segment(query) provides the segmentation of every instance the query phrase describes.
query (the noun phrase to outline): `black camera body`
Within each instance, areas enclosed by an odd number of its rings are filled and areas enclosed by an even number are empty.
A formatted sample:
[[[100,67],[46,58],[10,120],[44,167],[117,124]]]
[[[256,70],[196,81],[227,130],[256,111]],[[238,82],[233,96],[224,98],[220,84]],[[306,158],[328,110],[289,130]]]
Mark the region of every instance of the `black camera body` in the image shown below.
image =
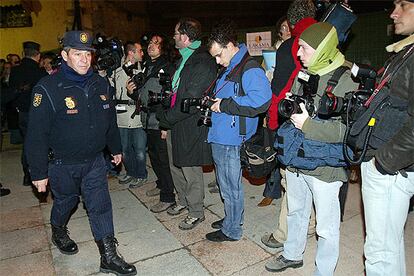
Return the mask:
[[[358,115],[356,114],[360,107],[364,105],[366,101],[370,98],[375,88],[376,79],[377,75],[376,71],[371,67],[367,65],[360,65],[354,64],[351,70],[352,75],[357,78],[360,83],[360,89],[346,93],[344,97],[338,97],[331,93],[325,93],[321,98],[319,107],[318,114],[325,116],[336,116],[340,115],[344,117],[344,121],[346,121],[346,118],[353,122]],[[348,115],[346,117],[343,115]]]
[[[152,90],[148,91],[148,104],[151,105],[161,104],[165,107],[168,107],[170,104],[170,98],[172,94],[172,87],[171,78],[169,74],[162,72],[158,73],[159,79],[159,83],[162,87],[160,92],[159,93],[151,91]]]
[[[194,106],[200,109],[201,113],[200,119],[198,121],[197,125],[200,126],[204,126],[211,127],[212,125],[211,116],[211,112],[210,108],[214,103],[207,95],[206,97],[200,98],[184,98],[181,103],[181,111],[185,113],[189,113],[192,106]]]
[[[98,70],[110,70],[112,71],[121,66],[121,61],[123,54],[122,44],[121,41],[115,38],[107,40],[105,36],[97,35],[96,39],[96,43],[94,44],[96,48],[96,56],[97,60],[96,64]]]
[[[294,114],[298,114],[303,113],[299,105],[300,103],[304,103],[305,107],[311,117],[315,113],[314,98],[317,92],[319,80],[319,75],[310,75],[301,71],[300,71],[298,75],[298,80],[302,87],[302,95],[293,95],[288,99],[284,99],[279,102],[278,109],[279,114],[286,118],[290,118]]]

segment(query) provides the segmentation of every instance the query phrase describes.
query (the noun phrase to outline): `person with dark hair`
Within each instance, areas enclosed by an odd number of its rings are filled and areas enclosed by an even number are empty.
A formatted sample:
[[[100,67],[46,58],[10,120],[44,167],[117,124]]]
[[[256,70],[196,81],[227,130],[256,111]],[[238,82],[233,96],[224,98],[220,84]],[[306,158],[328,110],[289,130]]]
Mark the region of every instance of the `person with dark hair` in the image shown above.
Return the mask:
[[[119,183],[127,185],[131,188],[136,188],[141,186],[145,183],[147,178],[146,161],[146,151],[147,137],[142,125],[140,114],[137,110],[137,103],[139,108],[139,104],[132,100],[128,96],[128,89],[135,83],[130,79],[134,75],[141,74],[141,64],[144,54],[140,44],[133,42],[127,42],[124,47],[125,54],[121,61],[121,66],[114,70],[114,71],[109,79],[112,85],[116,90],[115,97],[117,101],[116,110],[117,108],[117,123],[120,131],[123,157],[123,164],[125,168],[126,174],[119,177]]]
[[[147,51],[149,58],[143,65],[143,84],[137,89],[132,89],[136,86],[127,86],[129,95],[132,98],[141,102],[141,120],[148,137],[148,153],[153,170],[157,177],[156,187],[146,192],[146,196],[155,196],[159,195],[160,201],[156,204],[150,207],[150,210],[155,213],[163,212],[175,204],[174,183],[171,175],[168,151],[166,139],[163,139],[156,115],[157,109],[164,109],[169,96],[171,89],[171,77],[174,70],[173,65],[168,61],[169,54],[168,41],[163,35],[157,34],[153,34],[149,41]]]
[[[8,54],[6,58],[8,62],[10,62],[12,66],[13,67],[19,65],[21,61],[20,56],[17,54]]]
[[[203,98],[211,87],[216,75],[216,66],[213,59],[202,45],[200,40],[201,26],[197,20],[190,18],[180,20],[175,26],[173,38],[181,56],[172,79],[172,92],[170,108],[158,110],[157,115],[160,129],[171,130],[161,132],[163,139],[167,138],[168,153],[173,162],[170,163],[172,176],[178,197],[178,202],[166,211],[171,215],[177,215],[188,209],[189,213],[179,225],[179,229],[186,230],[192,229],[205,219],[204,212],[204,186],[202,165],[212,164],[211,149],[207,141],[208,126],[198,126],[201,111],[194,106],[187,112],[183,112],[181,105],[184,98]]]
[[[13,101],[18,111],[19,128],[24,140],[27,133],[27,128],[29,117],[30,102],[32,89],[41,78],[47,75],[46,71],[39,67],[40,56],[40,44],[32,41],[25,41],[23,45],[24,58],[22,60],[20,65],[11,68],[9,83],[10,88],[17,94],[17,98]],[[31,186],[31,180],[24,148],[23,146],[22,156],[21,160],[24,174],[23,183],[24,186]]]
[[[283,252],[266,263],[266,269],[273,272],[279,272],[289,268],[297,268],[303,266],[303,258],[306,245],[308,228],[311,212],[315,205],[316,218],[317,250],[316,254],[314,275],[333,275],[339,258],[340,214],[340,207],[338,195],[343,182],[347,181],[346,168],[325,163],[318,164],[315,169],[307,169],[299,164],[286,163],[287,207],[287,238],[283,245]],[[341,52],[337,49],[339,43],[336,30],[330,23],[322,22],[311,25],[301,33],[298,43],[299,47],[297,54],[304,68],[296,77],[290,91],[294,95],[303,95],[307,92],[315,112],[305,107],[304,103],[299,104],[301,112],[294,112],[281,127],[282,130],[289,126],[297,135],[303,134],[306,139],[319,142],[319,151],[330,157],[332,153],[329,143],[342,143],[346,127],[338,114],[324,114],[324,107],[319,101],[326,93],[335,74],[337,84],[331,87],[329,92],[339,97],[344,97],[345,93],[356,90],[359,85],[352,80],[349,65]],[[287,155],[295,151],[294,147],[287,148],[279,155]],[[279,129],[278,134],[278,141],[285,141],[290,138],[281,134]],[[303,151],[303,156],[313,156],[306,146]],[[321,158],[322,162],[328,158]],[[340,154],[343,149],[340,145]]]
[[[54,71],[54,69],[52,67],[52,61],[56,58],[56,54],[52,53],[53,52],[50,52],[43,54],[41,57],[39,64],[40,67],[45,69],[45,70],[48,74],[52,74]]]
[[[116,122],[115,106],[110,95],[113,89],[105,79],[94,73],[91,67],[92,55],[92,38],[88,33],[81,31],[70,31],[65,33],[63,40],[62,64],[58,72],[42,79],[33,89],[27,138],[25,142],[27,156],[34,186],[43,193],[48,185],[50,185],[54,198],[50,221],[52,233],[52,242],[62,254],[71,255],[78,253],[78,246],[69,236],[67,225],[73,210],[78,204],[80,194],[87,210],[92,232],[101,256],[100,265],[101,272],[119,275],[136,275],[136,267],[126,262],[118,253],[116,247],[118,242],[114,236],[112,205],[108,185],[106,163],[102,152],[107,147],[113,156],[113,161],[117,166],[122,160],[120,135]]]
[[[366,236],[364,248],[366,276],[391,275],[413,275],[414,271],[406,272],[406,261],[404,241],[404,228],[406,224],[410,201],[414,193],[414,55],[414,0],[395,0],[394,9],[390,16],[394,23],[395,33],[406,37],[386,47],[387,52],[393,53],[392,57],[386,62],[385,70],[380,79],[380,83],[385,83],[374,98],[371,105],[382,95],[387,95],[388,100],[382,101],[379,110],[384,106],[391,106],[385,109],[385,114],[374,114],[373,118],[389,118],[389,122],[397,126],[393,132],[389,124],[381,125],[381,120],[374,128],[377,134],[367,141],[371,146],[371,139],[384,142],[375,148],[370,147],[361,166],[362,186],[362,199],[363,199]],[[406,229],[409,235],[413,235],[412,231]],[[354,124],[360,124],[357,120]]]
[[[316,9],[312,1],[308,0],[294,0],[290,5],[287,12],[287,20],[292,37],[283,42],[278,49],[276,57],[276,66],[271,83],[272,89],[272,102],[268,111],[267,118],[267,127],[275,131],[284,118],[281,118],[279,123],[278,108],[278,104],[281,99],[285,98],[286,94],[290,89],[294,80],[302,66],[297,58],[298,44],[300,34],[310,26],[317,22],[314,18]],[[283,193],[281,207],[279,217],[278,226],[273,233],[267,233],[263,235],[261,239],[262,243],[271,248],[279,248],[283,246],[283,242],[286,240],[288,231],[286,218],[287,212],[286,193]],[[315,226],[311,219],[310,232],[314,232]],[[282,178],[281,174],[276,172],[275,178]],[[286,180],[281,180],[282,184]]]
[[[207,239],[214,242],[232,241],[241,240],[244,208],[244,194],[242,180],[242,173],[240,161],[240,149],[242,142],[252,137],[256,132],[258,124],[258,115],[265,112],[270,104],[271,96],[270,84],[262,67],[250,57],[246,45],[237,43],[237,36],[232,22],[225,21],[218,24],[212,31],[209,38],[208,48],[211,55],[222,68],[217,78],[214,90],[209,95],[214,103],[210,108],[213,112],[211,119],[212,125],[209,130],[208,141],[211,145],[217,180],[224,203],[225,218],[215,222],[211,226],[219,230],[206,234]]]

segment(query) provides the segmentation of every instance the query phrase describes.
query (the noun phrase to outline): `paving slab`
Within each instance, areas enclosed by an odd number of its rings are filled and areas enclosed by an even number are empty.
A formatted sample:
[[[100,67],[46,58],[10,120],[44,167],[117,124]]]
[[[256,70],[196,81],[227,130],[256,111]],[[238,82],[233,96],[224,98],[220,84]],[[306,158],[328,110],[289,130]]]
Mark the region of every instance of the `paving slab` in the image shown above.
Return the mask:
[[[12,231],[20,229],[28,228],[38,226],[40,226],[44,224],[41,210],[39,206],[16,209],[8,211],[0,211],[0,232]]]
[[[49,249],[46,232],[44,226],[36,226],[38,227],[29,228],[7,232],[2,232],[0,235],[0,242],[1,246],[0,255],[0,260],[16,257],[39,252],[44,251]]]
[[[29,207],[36,206],[40,205],[39,204],[39,200],[36,198],[31,190],[29,191],[17,193],[11,189],[12,191],[10,195],[1,198],[0,203],[0,207],[2,212]],[[6,187],[6,185],[3,186]]]
[[[196,257],[203,265],[206,268],[214,275],[230,275],[240,270],[256,263],[271,256],[247,238],[243,238],[239,241],[231,242],[216,243],[205,240],[202,241],[189,246],[188,247],[192,255]]]
[[[0,261],[0,274],[6,276],[30,275],[31,276],[51,276],[56,275],[53,264],[52,260],[52,256],[50,251],[44,251],[36,253],[8,259]]]
[[[192,276],[196,275],[198,276],[211,275],[197,260],[185,249],[175,251],[148,259],[135,263],[137,269],[138,275],[155,276],[163,275],[180,276]]]
[[[274,275],[280,276],[278,275],[285,276],[298,276],[301,274],[297,273],[296,269],[288,269],[282,272],[274,273],[275,272],[270,272],[265,269],[265,265],[266,263],[270,258],[265,259],[265,260],[250,266],[232,274],[232,275],[237,276],[254,276],[258,275],[263,276],[276,276]]]

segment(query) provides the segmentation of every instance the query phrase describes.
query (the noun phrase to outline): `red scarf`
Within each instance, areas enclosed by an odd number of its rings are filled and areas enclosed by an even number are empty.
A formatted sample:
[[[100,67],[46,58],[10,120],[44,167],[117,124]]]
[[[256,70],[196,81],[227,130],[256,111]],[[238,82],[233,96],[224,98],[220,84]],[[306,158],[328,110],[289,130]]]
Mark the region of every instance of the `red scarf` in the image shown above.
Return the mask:
[[[281,100],[285,98],[287,92],[289,92],[293,84],[295,78],[302,67],[300,62],[297,56],[298,48],[299,50],[298,41],[300,36],[303,31],[313,24],[318,22],[315,19],[308,17],[301,20],[295,24],[294,29],[291,30],[292,36],[295,38],[292,46],[291,53],[295,64],[295,68],[290,76],[288,81],[285,86],[281,91],[278,96],[272,93],[272,101],[270,107],[268,111],[268,127],[273,130],[278,129],[278,104]]]

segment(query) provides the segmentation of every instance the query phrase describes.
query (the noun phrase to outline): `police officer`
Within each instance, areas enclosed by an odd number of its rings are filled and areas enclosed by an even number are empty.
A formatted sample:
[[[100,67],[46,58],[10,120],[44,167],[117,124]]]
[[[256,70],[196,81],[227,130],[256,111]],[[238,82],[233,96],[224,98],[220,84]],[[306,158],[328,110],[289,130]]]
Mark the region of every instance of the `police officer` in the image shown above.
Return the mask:
[[[23,51],[24,57],[20,65],[11,68],[9,84],[15,94],[16,98],[14,103],[18,110],[19,114],[19,129],[24,139],[27,132],[28,117],[30,106],[31,91],[35,84],[43,77],[47,75],[47,72],[39,67],[40,56],[40,46],[38,43],[31,41],[27,41],[23,43]],[[21,159],[24,174],[23,185],[26,186],[31,186],[31,181],[27,161],[24,154],[24,148]]]
[[[91,70],[92,51],[95,50],[91,47],[92,39],[87,32],[79,31],[71,31],[64,34],[62,55],[63,61],[60,69],[57,73],[44,78],[35,86],[33,90],[27,138],[25,144],[27,149],[26,154],[34,186],[41,192],[45,191],[49,181],[54,195],[54,201],[51,213],[52,241],[63,254],[75,254],[79,251],[76,243],[68,236],[67,223],[71,212],[78,203],[81,193],[88,213],[92,231],[101,255],[100,271],[106,273],[110,272],[119,275],[136,275],[136,267],[125,262],[116,252],[116,241],[114,234],[112,207],[108,187],[105,162],[102,151],[107,146],[113,156],[113,162],[118,165],[121,161],[121,147],[119,131],[116,122],[116,115],[114,105],[110,97],[110,85]]]

